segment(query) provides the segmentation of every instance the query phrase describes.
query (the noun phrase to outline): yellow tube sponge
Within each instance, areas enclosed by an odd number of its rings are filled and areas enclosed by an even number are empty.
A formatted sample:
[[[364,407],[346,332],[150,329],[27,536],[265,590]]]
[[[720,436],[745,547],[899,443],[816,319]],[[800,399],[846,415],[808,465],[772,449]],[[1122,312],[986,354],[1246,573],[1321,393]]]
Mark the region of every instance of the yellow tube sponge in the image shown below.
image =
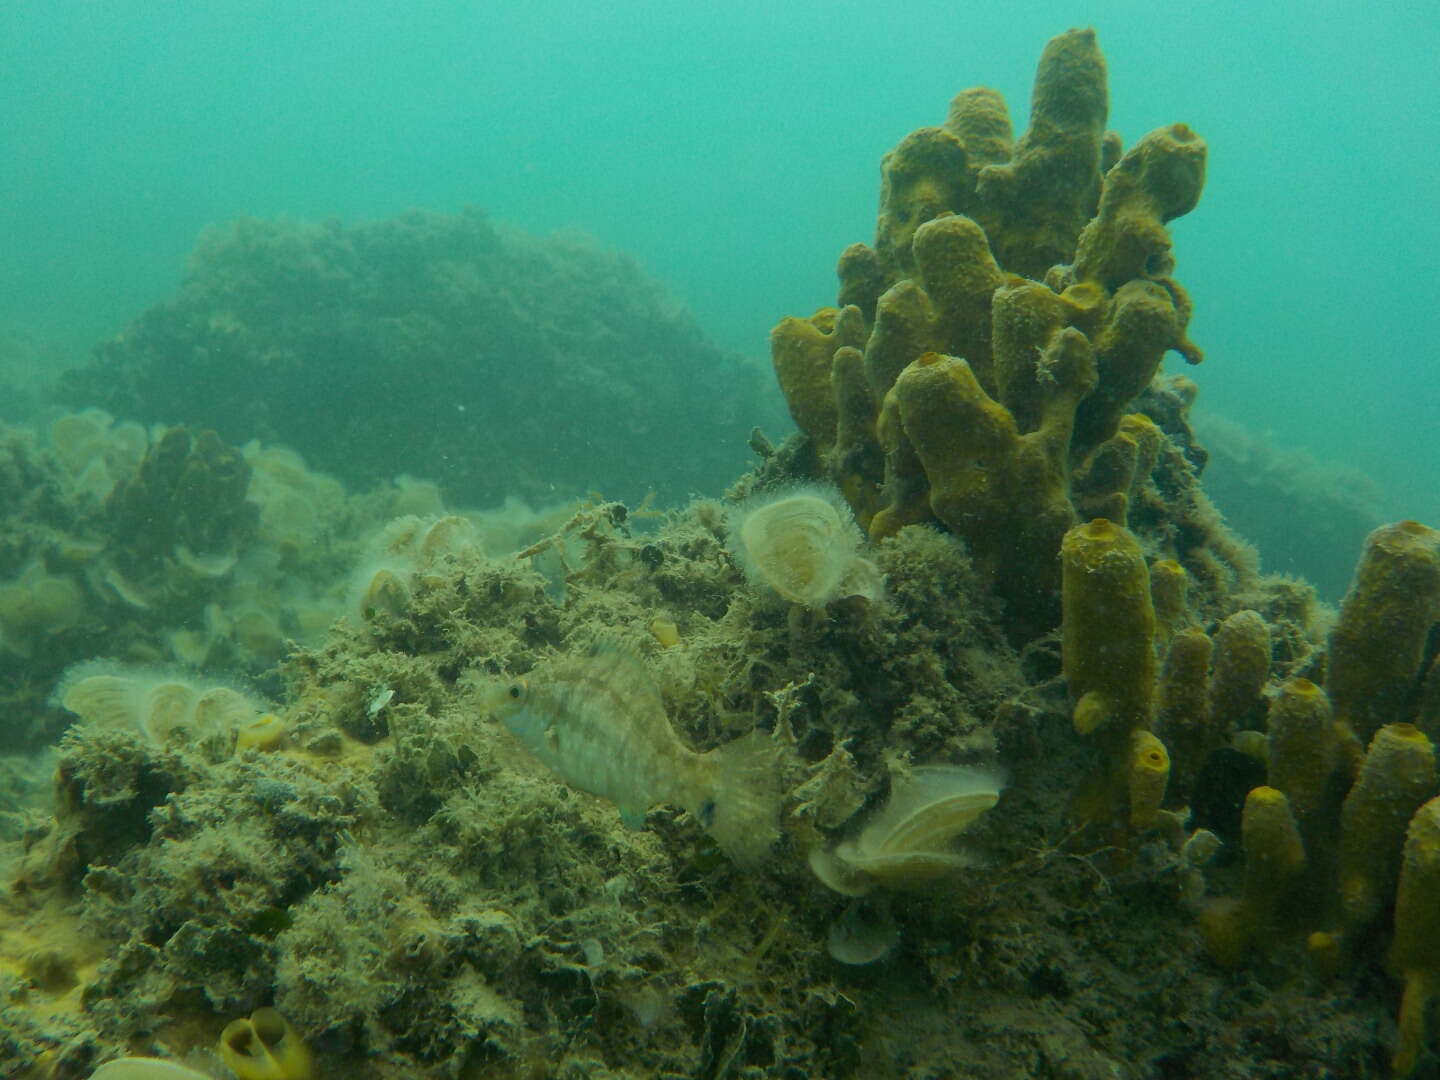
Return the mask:
[[[1175,634],[1166,653],[1159,684],[1158,727],[1172,754],[1172,789],[1179,799],[1189,799],[1197,775],[1208,755],[1225,744],[1227,733],[1215,730],[1210,723],[1208,699],[1208,676],[1214,645],[1208,634],[1198,627],[1189,627]]]
[[[1156,823],[1163,802],[1170,771],[1170,759],[1164,743],[1150,730],[1138,729],[1131,733],[1130,751],[1127,770],[1130,825],[1135,830],[1146,830]]]
[[[1074,499],[1084,517],[1104,517],[1122,524],[1127,524],[1131,500],[1140,494],[1156,468],[1166,437],[1154,422],[1142,414],[1130,414],[1121,418],[1117,431],[1092,451],[1073,477]]]
[[[1158,642],[1163,645],[1169,641],[1171,636],[1183,628],[1188,620],[1188,574],[1178,562],[1172,559],[1163,559],[1152,563],[1149,569],[1152,601],[1156,613]]]
[[[1065,536],[1061,551],[1062,575],[1062,666],[1075,707],[1073,717],[1076,729],[1084,735],[1105,728],[1126,732],[1148,726],[1153,712],[1156,671],[1154,646],[1155,622],[1147,567],[1136,538],[1124,529],[1102,518],[1071,529]]]
[[[1395,913],[1395,934],[1390,955],[1391,964],[1405,979],[1399,1015],[1397,1040],[1391,1070],[1396,1077],[1407,1077],[1413,1072],[1426,1041],[1426,1014],[1440,984],[1440,857],[1440,799],[1431,799],[1414,814],[1407,831]]]
[[[875,248],[882,270],[891,280],[910,275],[914,268],[912,244],[918,228],[945,212],[966,212],[973,202],[973,174],[969,168],[965,147],[954,133],[938,127],[925,127],[912,132],[882,158],[882,188],[877,222]]]
[[[1241,905],[1257,930],[1268,926],[1285,894],[1305,865],[1305,851],[1288,800],[1282,791],[1263,785],[1252,790],[1247,797],[1242,816],[1242,841],[1245,851],[1245,874]]]
[[[928,222],[916,232],[913,247],[921,279],[935,313],[933,329],[937,342],[933,350],[966,358],[982,386],[992,387],[991,324],[992,297],[1001,285],[1018,283],[1021,279],[1008,276],[995,261],[984,232],[970,217],[947,215]],[[908,359],[930,350],[918,349]]]
[[[908,472],[910,450],[928,480],[930,511],[968,544],[981,572],[993,575],[1015,618],[1045,625],[1053,621],[1053,595],[1058,584],[1054,551],[1075,517],[1067,496],[1066,444],[1074,403],[1057,406],[1058,418],[1022,436],[1009,410],[985,393],[966,360],[929,353],[906,367],[885,402],[904,432],[901,440],[890,416],[882,414],[881,435],[892,463],[887,464],[887,481]],[[1042,356],[1038,361],[1055,380],[1055,396],[1076,398],[1094,372],[1083,335],[1075,334],[1058,352]],[[917,484],[902,484],[892,492],[891,505],[872,519],[871,536],[878,539],[914,519]]]
[[[1277,910],[1305,866],[1305,849],[1285,795],[1272,787],[1257,787],[1248,794],[1242,814],[1241,834],[1245,855],[1244,881],[1240,898],[1214,901],[1200,915],[1200,928],[1208,951],[1215,962],[1224,968],[1238,968],[1252,948],[1272,930]]]
[[[1263,618],[1254,610],[1242,610],[1231,615],[1222,622],[1215,634],[1213,668],[1209,683],[1211,723],[1216,730],[1226,736],[1235,729],[1242,727],[1261,703],[1261,695],[1268,677],[1271,660],[1271,645],[1268,626]]]
[[[1205,182],[1207,149],[1204,141],[1185,124],[1174,124],[1151,132],[1138,141],[1105,176],[1098,213],[1081,232],[1077,244],[1074,273],[1076,280],[1097,282],[1111,291],[1134,279],[1154,277],[1169,273],[1174,263],[1166,223],[1191,211],[1196,207]]]
[[[1040,59],[1033,88],[1029,128],[1016,145],[1012,161],[982,168],[976,185],[983,209],[978,214],[1002,266],[1038,280],[1055,264],[1068,261],[1081,231],[1095,210],[1100,193],[1102,146],[1108,112],[1107,68],[1092,29],[1076,29],[1050,39]]]
[[[884,458],[884,475],[883,496],[886,502],[872,515],[869,525],[870,536],[876,540],[894,536],[905,526],[934,521],[929,502],[929,482],[919,455],[905,432],[898,399],[893,392],[886,394],[877,423],[877,436]]]
[[[835,444],[827,464],[829,474],[854,512],[861,528],[867,530],[874,514],[881,506],[881,486],[884,476],[883,458],[876,434],[877,405],[866,376],[863,354],[852,346],[843,346],[834,353],[831,370],[832,390],[837,409],[837,424]]]
[[[1434,749],[1428,738],[1410,723],[1390,724],[1378,730],[1367,751],[1357,778],[1345,800],[1341,814],[1338,877],[1342,916],[1347,930],[1360,930],[1372,922],[1392,895],[1399,871],[1406,824],[1418,808],[1435,793],[1437,775]]]
[[[313,1062],[309,1049],[286,1018],[273,1008],[266,1007],[255,1010],[249,1019],[233,1020],[223,1031],[219,1045],[219,1054],[224,1063],[242,1080],[312,1080],[314,1075]]]
[[[1380,527],[1369,535],[1354,579],[1342,605],[1340,617],[1331,635],[1326,687],[1338,720],[1366,742],[1382,724],[1407,716],[1406,706],[1420,672],[1431,627],[1440,619],[1440,532],[1411,520]]]
[[[1151,383],[1167,350],[1183,350],[1185,325],[1188,320],[1188,299],[1183,307],[1176,304],[1176,293],[1150,280],[1134,280],[1121,285],[1109,302],[1104,325],[1094,337],[1099,377],[1096,391],[1083,402],[1076,424],[1076,447],[1082,454],[1114,435],[1129,403]],[[1088,286],[1083,282],[1066,290],[1069,294]]]
[[[1286,793],[1297,819],[1305,821],[1319,809],[1332,775],[1339,761],[1339,742],[1334,727],[1333,712],[1324,691],[1309,679],[1295,678],[1283,683],[1270,705],[1268,716],[1268,778],[1270,785]]]
[[[931,351],[944,351],[936,325],[937,315],[929,295],[918,283],[910,279],[903,279],[881,295],[877,302],[873,327],[863,352],[865,374],[875,401],[882,401],[906,366],[919,356]]]
[[[778,381],[797,427],[813,440],[822,455],[828,454],[835,441],[837,424],[837,408],[831,384],[832,359],[837,349],[846,345],[862,347],[866,337],[864,319],[857,307],[840,309],[822,308],[808,319],[786,318],[771,332],[772,358]]]
[[[985,392],[967,361],[929,352],[904,369],[890,392],[907,441],[929,481],[929,508],[951,531],[965,539],[982,571],[995,575],[998,592],[1009,602],[1014,617],[1049,625],[1053,619],[1053,594],[1058,583],[1054,553],[1075,516],[1068,494],[1068,444],[1076,405],[1094,384],[1094,363],[1089,343],[1079,331],[1067,327],[1050,337],[1045,347],[1030,362],[1044,387],[1034,395],[1036,428],[1022,432],[1012,411]],[[871,534],[878,539],[905,515],[893,512],[876,514]]]

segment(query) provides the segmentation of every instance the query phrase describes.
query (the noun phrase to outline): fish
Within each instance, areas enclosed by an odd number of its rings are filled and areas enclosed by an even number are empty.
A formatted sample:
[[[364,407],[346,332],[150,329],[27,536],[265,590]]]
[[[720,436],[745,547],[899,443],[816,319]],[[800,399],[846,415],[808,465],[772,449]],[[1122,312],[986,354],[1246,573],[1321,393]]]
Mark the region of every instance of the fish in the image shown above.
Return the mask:
[[[647,810],[662,803],[686,809],[737,865],[754,865],[762,860],[778,837],[779,774],[773,739],[761,729],[708,752],[696,752],[675,733],[658,686],[637,652],[603,635],[578,652],[560,657],[522,678],[495,681],[482,691],[482,708],[498,719],[534,756],[569,785],[614,803],[628,826],[642,827]]]

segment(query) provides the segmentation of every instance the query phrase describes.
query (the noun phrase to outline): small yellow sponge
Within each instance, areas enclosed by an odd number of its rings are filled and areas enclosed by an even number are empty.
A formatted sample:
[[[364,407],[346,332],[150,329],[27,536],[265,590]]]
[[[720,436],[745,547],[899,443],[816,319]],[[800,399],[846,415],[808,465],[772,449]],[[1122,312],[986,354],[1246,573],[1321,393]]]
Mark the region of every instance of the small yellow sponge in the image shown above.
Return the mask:
[[[219,1054],[226,1065],[242,1080],[313,1080],[314,1072],[310,1051],[292,1025],[276,1009],[265,1007],[254,1011],[249,1019],[237,1019],[225,1027],[220,1039]]]

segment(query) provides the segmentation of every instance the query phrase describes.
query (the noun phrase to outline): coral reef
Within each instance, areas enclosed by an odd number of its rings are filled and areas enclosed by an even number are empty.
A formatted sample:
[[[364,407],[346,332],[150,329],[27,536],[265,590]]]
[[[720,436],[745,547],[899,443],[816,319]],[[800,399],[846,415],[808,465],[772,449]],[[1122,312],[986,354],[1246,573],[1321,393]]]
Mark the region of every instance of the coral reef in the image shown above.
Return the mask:
[[[706,342],[692,319],[630,260],[574,235],[537,238],[492,225],[475,209],[456,215],[422,212],[350,226],[245,219],[202,234],[178,294],[144,313],[117,338],[98,346],[89,365],[66,374],[61,386],[70,401],[146,422],[184,420],[238,445],[255,438],[290,445],[316,467],[355,485],[368,485],[403,472],[432,478],[460,505],[486,505],[509,495],[544,501],[596,490],[636,502],[651,489],[668,501],[722,487],[744,465],[744,440],[752,425],[773,417],[770,395],[758,370]]]

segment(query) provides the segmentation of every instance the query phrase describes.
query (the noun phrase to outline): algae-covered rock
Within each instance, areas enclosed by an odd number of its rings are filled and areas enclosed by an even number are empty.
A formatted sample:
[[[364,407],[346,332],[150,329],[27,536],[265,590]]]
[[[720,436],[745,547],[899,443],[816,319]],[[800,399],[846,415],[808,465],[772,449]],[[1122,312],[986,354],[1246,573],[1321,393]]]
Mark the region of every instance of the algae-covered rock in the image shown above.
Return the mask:
[[[497,502],[506,495],[544,498],[603,489],[613,497],[639,500],[651,488],[668,499],[723,486],[745,462],[745,434],[770,415],[769,392],[758,372],[708,343],[692,319],[629,259],[574,236],[533,237],[494,226],[473,209],[456,216],[415,211],[384,222],[306,225],[247,219],[203,233],[178,294],[144,313],[122,334],[98,347],[89,365],[64,378],[68,399],[141,421],[184,421],[238,444],[257,437],[290,445],[315,466],[348,481],[370,483],[402,471],[432,478],[465,505]]]

